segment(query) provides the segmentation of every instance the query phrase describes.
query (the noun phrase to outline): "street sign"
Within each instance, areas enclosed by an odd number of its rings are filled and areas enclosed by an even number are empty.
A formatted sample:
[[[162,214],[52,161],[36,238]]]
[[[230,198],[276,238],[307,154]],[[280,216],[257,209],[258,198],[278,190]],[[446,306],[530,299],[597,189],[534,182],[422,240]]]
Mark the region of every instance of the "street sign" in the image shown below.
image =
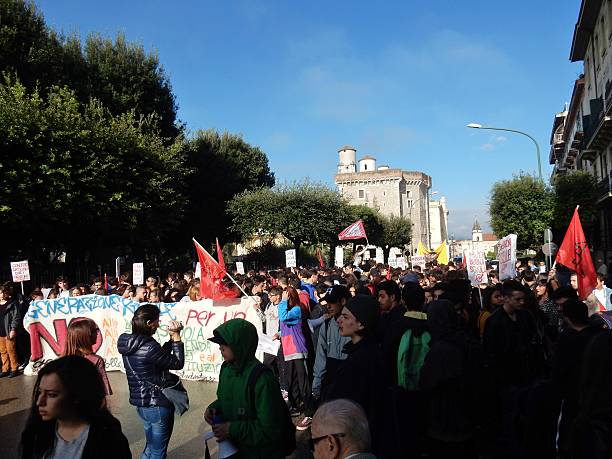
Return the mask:
[[[552,242],[548,242],[550,243],[543,244],[542,247],[542,251],[546,256],[551,257],[555,256],[558,250],[558,245]]]

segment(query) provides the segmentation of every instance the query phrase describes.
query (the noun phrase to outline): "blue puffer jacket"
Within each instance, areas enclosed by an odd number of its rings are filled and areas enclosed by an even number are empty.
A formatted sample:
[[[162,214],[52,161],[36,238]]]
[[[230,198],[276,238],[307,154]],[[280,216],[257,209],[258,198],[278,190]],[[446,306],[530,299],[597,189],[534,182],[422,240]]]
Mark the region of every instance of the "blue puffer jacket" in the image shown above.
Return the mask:
[[[158,406],[172,407],[171,402],[163,395],[159,389],[148,383],[163,387],[169,376],[168,370],[178,370],[184,367],[184,343],[170,341],[161,346],[153,337],[134,334],[121,334],[118,340],[118,350],[122,355],[128,381],[130,395],[129,400],[130,404],[141,407]],[[125,362],[129,360],[129,365]]]

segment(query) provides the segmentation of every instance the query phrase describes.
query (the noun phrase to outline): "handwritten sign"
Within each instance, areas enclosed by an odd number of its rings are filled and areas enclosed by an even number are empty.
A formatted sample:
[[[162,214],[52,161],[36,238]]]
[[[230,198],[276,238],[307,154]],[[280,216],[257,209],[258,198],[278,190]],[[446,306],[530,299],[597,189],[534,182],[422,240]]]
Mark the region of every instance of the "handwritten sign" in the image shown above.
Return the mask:
[[[335,246],[335,266],[338,267],[343,267],[344,263],[344,252],[343,247],[339,246]]]
[[[120,370],[124,371],[122,358],[117,349],[117,340],[122,333],[130,333],[132,316],[140,304],[117,295],[104,296],[94,295],[87,295],[79,297],[68,297],[49,300],[33,301],[23,322],[25,329],[29,332],[32,355],[24,373],[28,375],[35,375],[45,363],[60,356],[66,344],[68,327],[74,321],[84,318],[94,319],[99,328],[98,337],[93,350],[106,360],[106,371]],[[262,334],[262,324],[254,308],[252,298],[236,299],[236,304],[225,306],[214,304],[212,300],[204,300],[195,302],[159,303],[161,325],[154,336],[161,344],[170,340],[166,325],[172,320],[182,321],[184,325],[181,335],[185,348],[185,364],[183,369],[174,373],[185,379],[216,381],[223,361],[218,346],[208,340],[213,334],[213,329],[230,319],[237,318],[246,319],[254,324],[259,334]]]
[[[511,279],[516,277],[516,256],[517,234],[511,234],[499,240],[498,247],[498,252],[497,256],[499,261],[499,276],[500,280]]]
[[[144,264],[142,263],[133,263],[133,285],[143,285],[144,283]]]
[[[478,286],[481,284],[488,282],[485,257],[483,251],[473,250],[469,250],[465,252],[466,266],[468,273],[469,280],[473,286]]]
[[[288,268],[293,267],[297,267],[296,249],[291,249],[285,251],[286,259],[286,267]]]
[[[238,274],[244,275],[245,273],[244,267],[244,263],[242,262],[236,262],[236,269]]]
[[[411,263],[413,267],[416,266],[420,266],[422,270],[425,270],[426,266],[427,258],[425,255],[416,255],[411,257]]]
[[[29,265],[27,260],[22,261],[14,262],[10,263],[11,267],[13,282],[18,282],[29,281],[30,279]]]

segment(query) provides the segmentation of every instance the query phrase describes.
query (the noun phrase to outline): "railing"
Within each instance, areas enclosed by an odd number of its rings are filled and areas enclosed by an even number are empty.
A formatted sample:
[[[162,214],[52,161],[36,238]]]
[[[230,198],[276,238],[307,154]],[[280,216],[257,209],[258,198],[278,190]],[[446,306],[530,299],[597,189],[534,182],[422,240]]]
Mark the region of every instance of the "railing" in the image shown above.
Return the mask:
[[[584,135],[583,144],[583,148],[586,148],[596,131],[602,118],[604,109],[603,105],[603,100],[600,96],[600,98],[590,100],[590,106],[591,114],[583,116],[583,129]]]
[[[610,179],[610,175],[612,171],[609,171],[607,177],[597,183],[596,190],[597,188],[597,194],[600,200],[604,199],[608,197],[612,194],[612,182]]]

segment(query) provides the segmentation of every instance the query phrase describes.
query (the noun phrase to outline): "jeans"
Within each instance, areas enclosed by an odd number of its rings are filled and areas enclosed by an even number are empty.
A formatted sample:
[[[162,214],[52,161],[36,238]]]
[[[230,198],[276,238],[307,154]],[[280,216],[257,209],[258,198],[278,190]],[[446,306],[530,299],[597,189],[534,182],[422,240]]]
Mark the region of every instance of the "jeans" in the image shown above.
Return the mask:
[[[165,459],[167,455],[167,449],[173,429],[174,421],[174,410],[168,407],[156,406],[148,407],[137,407],[137,411],[139,416],[143,421],[146,439],[146,443],[145,448],[140,459]]]

